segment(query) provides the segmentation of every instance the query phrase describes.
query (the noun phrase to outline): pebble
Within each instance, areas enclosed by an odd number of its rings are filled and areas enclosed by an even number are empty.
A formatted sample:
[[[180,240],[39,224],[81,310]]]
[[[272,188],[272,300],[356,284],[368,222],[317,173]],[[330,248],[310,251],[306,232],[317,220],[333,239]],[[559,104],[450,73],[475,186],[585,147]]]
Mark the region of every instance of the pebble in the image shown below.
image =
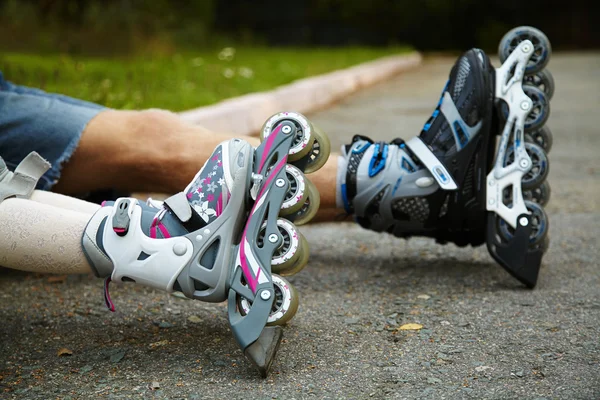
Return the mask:
[[[427,383],[432,384],[439,384],[443,382],[439,379],[434,377],[428,377],[427,379]]]
[[[173,324],[170,323],[165,321],[163,321],[158,325],[160,329],[161,328],[165,329],[173,327]]]
[[[201,323],[202,321],[203,320],[199,317],[195,315],[192,315],[187,318],[188,321],[192,323]]]
[[[417,296],[418,299],[427,300],[431,298],[432,297],[426,294],[422,294]]]
[[[124,350],[120,351],[118,351],[114,353],[110,356],[110,361],[113,363],[117,363],[121,361],[124,358],[126,351]]]
[[[346,318],[344,321],[345,324],[350,325],[357,324],[361,321],[360,320],[359,318]]]
[[[513,374],[520,378],[524,376],[524,372],[525,371],[521,370],[516,372]]]
[[[83,374],[89,372],[93,369],[93,366],[89,365],[85,365],[79,370],[80,374]]]

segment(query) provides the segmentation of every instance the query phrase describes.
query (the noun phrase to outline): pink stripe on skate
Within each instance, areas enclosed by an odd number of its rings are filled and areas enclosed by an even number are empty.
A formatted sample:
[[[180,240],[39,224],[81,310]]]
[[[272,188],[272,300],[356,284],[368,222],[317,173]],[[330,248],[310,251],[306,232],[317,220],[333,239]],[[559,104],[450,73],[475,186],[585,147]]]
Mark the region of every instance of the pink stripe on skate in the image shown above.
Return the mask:
[[[263,154],[259,167],[258,172],[262,171],[264,165],[267,160],[266,159],[270,152],[270,150],[272,146],[276,136],[279,132],[281,129],[281,125],[278,125],[272,133],[268,136],[263,153]]]
[[[154,218],[150,227],[150,238],[155,239],[157,234],[157,226],[156,228],[157,221],[157,217],[154,217]]]
[[[222,214],[223,208],[222,194],[218,197],[215,210],[216,214],[216,218],[217,217]]]
[[[278,174],[285,165],[287,160],[287,156],[273,168],[264,184],[260,193],[252,209],[244,230],[240,244],[240,260],[242,269],[247,282],[253,293],[256,293],[256,288],[261,269],[258,270],[256,277],[253,277],[252,270],[248,265],[245,250],[245,243],[248,242],[246,238],[248,227],[256,210],[257,204],[265,204],[260,201],[266,193],[266,189],[272,181]]]
[[[158,226],[163,236],[163,238],[170,238],[171,236],[169,232],[165,226],[161,223],[159,223]]]

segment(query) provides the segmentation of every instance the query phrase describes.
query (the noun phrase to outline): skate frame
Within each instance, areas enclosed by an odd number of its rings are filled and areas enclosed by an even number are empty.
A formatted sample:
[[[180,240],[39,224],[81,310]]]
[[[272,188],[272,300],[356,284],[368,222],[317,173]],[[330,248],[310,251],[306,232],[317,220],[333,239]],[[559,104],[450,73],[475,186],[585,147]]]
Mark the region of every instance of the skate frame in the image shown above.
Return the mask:
[[[535,49],[531,41],[523,40],[504,62],[500,68],[496,68],[496,78],[495,97],[506,102],[509,110],[505,125],[501,136],[494,167],[487,177],[486,206],[488,211],[494,212],[516,230],[518,222],[524,226],[528,224],[526,217],[517,222],[520,215],[530,214],[525,205],[522,194],[521,181],[524,175],[532,169],[532,161],[525,149],[524,130],[525,119],[533,106],[533,101],[523,92],[522,83],[526,66]],[[505,157],[510,141],[511,134],[513,135],[514,159],[511,164],[504,166]],[[512,207],[507,207],[503,201],[503,190],[512,185]]]

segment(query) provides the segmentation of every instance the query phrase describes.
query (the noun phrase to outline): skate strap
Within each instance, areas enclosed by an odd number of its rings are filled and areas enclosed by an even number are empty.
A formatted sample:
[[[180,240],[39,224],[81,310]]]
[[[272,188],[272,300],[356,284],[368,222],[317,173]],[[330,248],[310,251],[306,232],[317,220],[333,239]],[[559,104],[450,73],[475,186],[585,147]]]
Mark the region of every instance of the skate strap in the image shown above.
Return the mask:
[[[115,312],[115,308],[114,304],[111,299],[109,292],[109,284],[111,281],[111,277],[107,276],[104,282],[104,298],[106,307],[112,312]]]
[[[405,142],[406,145],[431,173],[439,185],[444,190],[457,190],[457,185],[450,174],[444,166],[427,146],[423,142],[419,137],[413,137],[413,138]]]
[[[44,159],[36,152],[31,152],[25,157],[17,167],[14,172],[10,172],[2,158],[0,156],[0,202],[10,197],[25,198],[29,198],[41,177],[52,165]]]
[[[163,206],[172,213],[189,232],[192,232],[203,227],[205,223],[199,215],[190,204],[185,193],[181,192],[168,198],[164,201]]]

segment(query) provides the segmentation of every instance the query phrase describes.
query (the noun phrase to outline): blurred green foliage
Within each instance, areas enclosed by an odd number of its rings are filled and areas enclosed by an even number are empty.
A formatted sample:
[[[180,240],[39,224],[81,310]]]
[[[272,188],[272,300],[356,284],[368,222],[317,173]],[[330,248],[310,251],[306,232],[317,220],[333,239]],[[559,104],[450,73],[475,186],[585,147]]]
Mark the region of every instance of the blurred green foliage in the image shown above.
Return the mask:
[[[572,0],[558,4],[542,0],[420,0],[193,0],[0,0],[0,50],[58,51],[72,54],[147,53],[173,54],[183,47],[194,48],[217,48],[230,44],[296,46],[384,45],[406,43],[422,50],[462,50],[475,46],[492,50],[506,30],[519,25],[533,25],[544,31],[556,47],[600,47],[600,30],[596,29],[597,19],[590,0]]]
[[[222,49],[176,53],[170,56],[141,55],[114,57],[93,57],[58,55],[37,55],[17,53],[7,53],[0,55],[0,69],[8,80],[21,84],[64,94],[119,109],[162,108],[179,111],[213,103],[226,98],[269,89],[304,77],[324,73],[406,50],[405,48],[394,48],[378,49],[354,47],[341,49],[322,48],[306,49],[258,48],[244,47],[240,48],[226,47]]]
[[[188,44],[198,47],[211,47],[218,46],[223,43],[216,43],[211,31],[214,14],[214,2],[210,0],[181,0],[177,1],[161,0],[146,1],[140,0],[0,0],[0,49],[18,51],[28,50],[38,52],[61,52],[73,54],[89,54],[140,53],[154,52],[163,53],[174,53],[177,46]]]

